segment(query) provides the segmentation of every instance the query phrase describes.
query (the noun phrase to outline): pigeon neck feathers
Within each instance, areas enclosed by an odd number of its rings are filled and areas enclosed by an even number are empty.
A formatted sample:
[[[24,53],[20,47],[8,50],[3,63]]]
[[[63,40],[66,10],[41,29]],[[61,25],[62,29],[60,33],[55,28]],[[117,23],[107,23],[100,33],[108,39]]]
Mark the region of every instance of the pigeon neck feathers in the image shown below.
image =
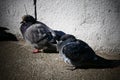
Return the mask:
[[[20,26],[20,30],[23,36],[24,36],[24,34],[28,28],[33,24],[29,22],[30,23],[22,23],[21,28]]]

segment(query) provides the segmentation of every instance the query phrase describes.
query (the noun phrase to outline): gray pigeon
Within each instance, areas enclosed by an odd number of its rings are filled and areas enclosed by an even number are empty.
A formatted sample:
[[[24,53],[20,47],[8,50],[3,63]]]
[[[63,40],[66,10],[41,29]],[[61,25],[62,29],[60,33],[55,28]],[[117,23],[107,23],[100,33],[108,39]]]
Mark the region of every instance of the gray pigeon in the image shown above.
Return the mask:
[[[116,67],[120,65],[120,60],[111,60],[105,59],[95,54],[95,52],[93,50],[88,44],[81,40],[77,39],[72,35],[66,34],[67,35],[63,35],[60,39],[60,40],[57,45],[58,45],[57,47],[61,58],[63,58],[64,62],[69,64],[73,66],[73,69],[70,70],[74,70],[80,68],[86,68],[84,69],[89,68],[111,68]]]
[[[65,34],[67,35],[63,35],[57,45],[58,45],[58,50],[61,58],[63,58],[64,62],[74,66],[75,68],[73,69],[79,68],[77,67],[82,67],[84,64],[84,66],[92,62],[93,61],[97,61],[98,57],[99,58],[92,49],[93,48],[89,47],[89,45],[81,40],[76,39],[73,35]]]
[[[32,44],[35,49],[33,52],[33,53],[37,53],[40,51],[38,50],[43,50],[51,46],[53,46],[51,42],[53,41],[54,43],[55,32],[50,28],[48,26],[41,22],[36,21],[35,18],[34,18],[30,15],[26,15],[22,17],[22,20],[20,30],[25,40],[31,44]]]

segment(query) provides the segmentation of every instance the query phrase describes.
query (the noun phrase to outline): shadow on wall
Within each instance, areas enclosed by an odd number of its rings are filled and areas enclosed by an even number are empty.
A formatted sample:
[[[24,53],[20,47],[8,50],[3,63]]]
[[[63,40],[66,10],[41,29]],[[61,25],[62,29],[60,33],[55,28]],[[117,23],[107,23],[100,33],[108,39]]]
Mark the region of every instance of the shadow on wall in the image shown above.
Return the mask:
[[[18,40],[14,34],[13,36],[13,34],[6,31],[6,30],[10,30],[8,28],[4,27],[0,27],[0,41],[18,41]]]

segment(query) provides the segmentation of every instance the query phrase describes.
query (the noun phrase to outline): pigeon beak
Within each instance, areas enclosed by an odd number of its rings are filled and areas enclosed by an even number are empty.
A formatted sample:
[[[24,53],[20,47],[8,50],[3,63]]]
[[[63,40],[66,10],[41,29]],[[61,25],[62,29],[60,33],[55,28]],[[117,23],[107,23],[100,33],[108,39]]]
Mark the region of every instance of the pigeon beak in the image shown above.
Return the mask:
[[[25,22],[25,21],[21,21],[20,24],[26,23]]]

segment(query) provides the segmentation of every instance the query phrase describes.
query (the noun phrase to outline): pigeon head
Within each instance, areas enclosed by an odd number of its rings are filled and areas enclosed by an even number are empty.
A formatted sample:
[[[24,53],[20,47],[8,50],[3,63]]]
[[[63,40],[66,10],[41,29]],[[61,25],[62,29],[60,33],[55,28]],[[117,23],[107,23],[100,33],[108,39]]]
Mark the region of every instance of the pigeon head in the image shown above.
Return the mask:
[[[60,39],[60,41],[63,41],[61,42],[66,41],[75,41],[76,40],[75,36],[68,34],[63,35]]]
[[[24,15],[22,18],[22,22],[20,23],[26,23],[30,22],[31,23],[35,23],[36,21],[34,17],[30,15]]]
[[[68,43],[76,41],[76,40],[75,36],[68,34],[63,35],[60,39],[61,40],[57,42],[58,48],[59,51],[59,47],[60,48]]]
[[[58,41],[60,41],[61,36],[65,35],[66,33],[62,31],[54,30],[55,34],[56,34],[55,39]]]

